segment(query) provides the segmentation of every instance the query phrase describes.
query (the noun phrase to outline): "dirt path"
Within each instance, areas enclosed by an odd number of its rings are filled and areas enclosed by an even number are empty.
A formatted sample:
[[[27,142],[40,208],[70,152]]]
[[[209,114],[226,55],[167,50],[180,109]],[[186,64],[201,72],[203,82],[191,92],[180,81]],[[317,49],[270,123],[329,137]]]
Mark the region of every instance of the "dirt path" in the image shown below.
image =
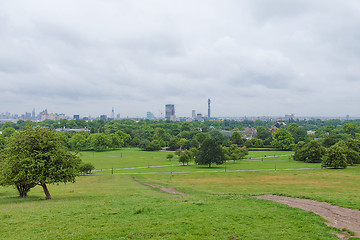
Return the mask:
[[[135,181],[144,185],[151,186],[151,187],[158,188],[163,191],[169,193],[174,194],[178,194],[183,196],[187,195],[186,194],[180,191],[179,191],[175,188],[166,188],[163,186],[156,184],[152,184],[144,182],[142,182],[138,180],[137,181],[133,175],[132,179]]]
[[[324,202],[320,202],[312,200],[287,197],[272,195],[263,195],[259,196],[254,196],[257,198],[270,200],[285,204],[291,207],[299,208],[307,211],[311,211],[319,215],[330,222],[325,223],[329,226],[337,228],[341,230],[345,228],[350,230],[356,234],[355,236],[358,237],[360,236],[360,211],[355,209],[351,209],[337,206]]]

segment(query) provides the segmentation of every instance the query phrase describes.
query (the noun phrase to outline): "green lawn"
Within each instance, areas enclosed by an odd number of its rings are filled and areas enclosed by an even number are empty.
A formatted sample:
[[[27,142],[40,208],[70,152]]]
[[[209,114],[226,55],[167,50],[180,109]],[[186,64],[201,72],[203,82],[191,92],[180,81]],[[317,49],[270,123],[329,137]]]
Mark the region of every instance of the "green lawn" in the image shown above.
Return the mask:
[[[315,214],[270,201],[249,197],[258,194],[278,194],[305,197],[330,202],[342,206],[360,209],[360,168],[349,168],[342,170],[323,169],[307,170],[200,173],[196,172],[189,173],[134,175],[138,180],[176,188],[186,193],[186,196],[169,194],[131,180],[133,175],[102,175],[80,176],[75,184],[61,184],[48,186],[54,200],[45,201],[41,187],[37,187],[31,190],[27,199],[18,199],[16,190],[12,187],[0,187],[0,239],[209,239],[337,239],[333,234],[336,230],[326,226],[323,219]],[[96,153],[92,159],[92,152],[81,153],[84,160],[92,160],[98,169],[118,163],[115,167],[120,168],[135,166],[147,166],[149,160],[154,166],[169,162],[165,157],[167,153],[159,152],[152,153],[130,150]],[[275,160],[259,161],[253,159],[248,161],[228,162],[226,168],[249,168],[274,164]],[[280,157],[275,161],[294,166],[301,163],[289,161],[287,157]],[[183,169],[198,168],[195,166],[173,167]],[[123,153],[123,157],[117,158],[119,153]]]
[[[165,158],[169,152],[150,152],[140,151],[137,149],[126,149],[120,151],[98,152],[81,152],[80,155],[84,162],[89,162],[94,164],[96,169],[95,174],[124,173],[150,173],[157,172],[161,173],[182,172],[211,171],[219,171],[223,172],[228,171],[263,169],[263,170],[310,168],[320,168],[322,164],[312,164],[293,161],[291,157],[292,151],[250,151],[248,156],[243,160],[229,161],[225,164],[219,165],[213,165],[209,169],[207,165],[199,166],[195,165],[190,161],[190,165],[182,166],[169,166],[172,165],[179,165],[178,159],[177,155],[170,161]],[[137,167],[141,167],[137,169],[127,169],[130,168],[135,168]]]
[[[88,162],[94,164],[95,168],[99,170],[102,169],[120,168],[139,167],[149,166],[168,165],[172,163],[165,157],[170,153],[161,151],[151,152],[141,151],[135,148],[124,148],[126,149],[112,151],[98,152],[88,151],[84,152],[80,152],[80,156],[84,162]],[[173,160],[174,164],[179,162]]]

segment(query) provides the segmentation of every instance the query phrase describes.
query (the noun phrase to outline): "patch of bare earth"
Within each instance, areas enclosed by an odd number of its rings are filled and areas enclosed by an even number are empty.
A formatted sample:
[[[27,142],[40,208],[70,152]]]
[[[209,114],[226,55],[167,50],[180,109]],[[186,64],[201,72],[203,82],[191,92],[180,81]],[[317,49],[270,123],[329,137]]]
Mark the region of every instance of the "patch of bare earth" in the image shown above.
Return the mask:
[[[314,200],[295,198],[281,196],[271,195],[262,195],[260,196],[254,196],[257,198],[270,200],[285,204],[291,207],[299,208],[304,210],[313,212],[328,220],[327,225],[333,227],[337,228],[341,230],[345,228],[350,230],[355,233],[356,238],[360,236],[360,211],[355,209],[351,209],[337,206],[324,202],[319,202]]]
[[[138,180],[135,179],[135,177],[132,177],[133,180],[144,185],[150,186],[156,188],[158,188],[163,191],[169,193],[174,194],[178,194],[183,196],[187,195],[186,194],[180,191],[179,191],[175,188],[165,188],[164,186],[156,184],[152,184],[144,182],[142,182]]]

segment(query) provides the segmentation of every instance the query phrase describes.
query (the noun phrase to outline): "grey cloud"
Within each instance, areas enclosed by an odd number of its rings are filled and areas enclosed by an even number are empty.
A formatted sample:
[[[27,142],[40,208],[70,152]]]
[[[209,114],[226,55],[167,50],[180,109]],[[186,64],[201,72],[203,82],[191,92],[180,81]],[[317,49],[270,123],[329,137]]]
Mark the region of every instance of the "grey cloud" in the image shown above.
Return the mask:
[[[52,3],[36,0],[31,2],[15,0],[4,2],[0,9],[0,82],[2,86],[0,100],[15,112],[29,111],[29,107],[45,108],[49,106],[71,112],[79,111],[96,115],[114,106],[123,114],[142,115],[149,111],[157,112],[167,103],[176,103],[178,115],[190,115],[193,108],[206,113],[206,98],[213,98],[214,114],[229,115],[235,108],[238,115],[259,115],[287,113],[294,109],[300,113],[343,114],[345,110],[355,116],[357,110],[344,107],[343,93],[356,102],[360,74],[358,70],[360,49],[357,42],[360,36],[358,12],[360,5],[357,1],[335,1],[327,3],[316,1],[287,1],[283,0],[269,1],[171,1],[156,0],[151,2],[127,1],[65,1]],[[324,98],[333,105],[332,112],[326,110]]]

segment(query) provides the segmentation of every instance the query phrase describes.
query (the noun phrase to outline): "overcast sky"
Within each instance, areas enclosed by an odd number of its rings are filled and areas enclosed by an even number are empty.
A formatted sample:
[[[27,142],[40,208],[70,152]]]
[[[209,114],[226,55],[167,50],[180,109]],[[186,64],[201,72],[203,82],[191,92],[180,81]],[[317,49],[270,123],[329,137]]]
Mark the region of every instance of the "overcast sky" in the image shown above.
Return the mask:
[[[35,108],[37,113],[46,108],[50,112],[97,116],[101,114],[111,115],[112,106],[122,117],[146,116],[146,112],[151,111],[158,117],[168,103],[175,104],[177,116],[191,116],[191,109],[207,115],[207,99],[211,98],[212,116],[246,116],[282,115],[293,113],[297,116],[360,116],[360,0],[334,0],[330,1],[304,0],[170,0],[21,0],[0,0],[0,112],[25,113]]]

